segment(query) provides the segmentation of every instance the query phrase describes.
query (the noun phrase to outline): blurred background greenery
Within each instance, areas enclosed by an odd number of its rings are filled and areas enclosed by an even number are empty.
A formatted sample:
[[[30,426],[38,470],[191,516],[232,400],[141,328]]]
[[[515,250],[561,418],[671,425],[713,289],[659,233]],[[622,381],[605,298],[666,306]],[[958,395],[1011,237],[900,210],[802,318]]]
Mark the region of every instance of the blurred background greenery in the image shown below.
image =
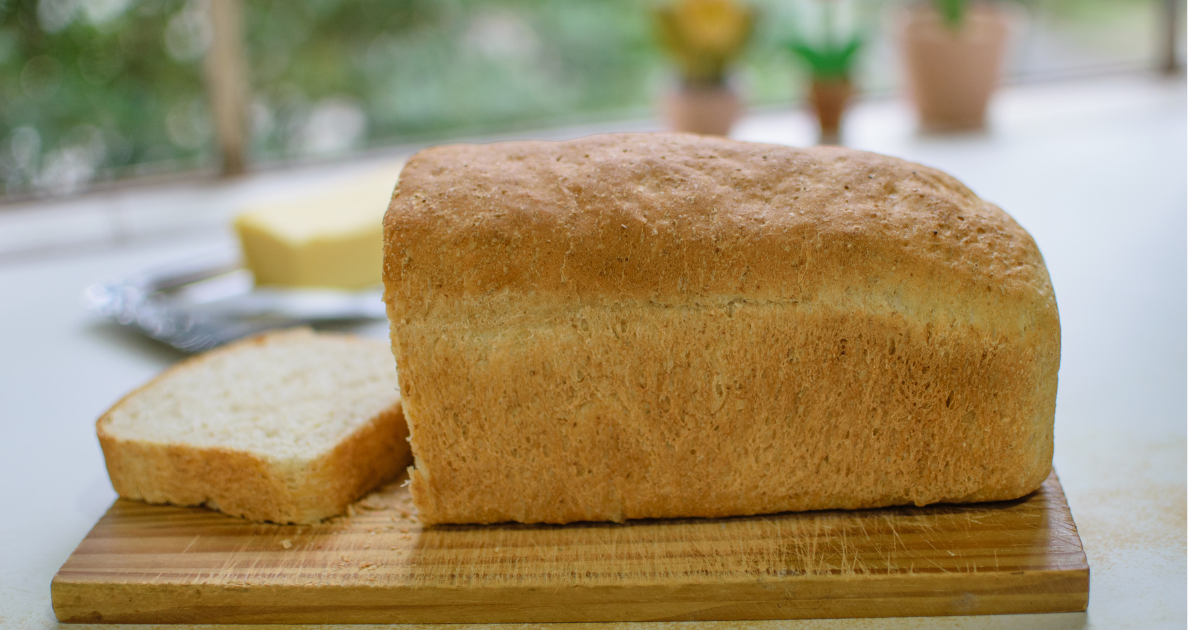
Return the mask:
[[[294,160],[331,158],[382,146],[473,134],[604,120],[643,119],[654,116],[659,99],[675,79],[669,62],[655,43],[650,0],[245,0],[241,3],[249,96],[247,156],[252,167]],[[219,157],[205,84],[204,58],[213,37],[206,0],[0,0],[0,199],[75,193],[115,179],[216,170]],[[1097,73],[1148,70],[1160,60],[1162,3],[1158,0],[1023,0],[1007,3],[1024,14],[1024,26],[1009,50],[1009,81],[1050,80]],[[758,0],[752,3],[761,18],[749,48],[734,72],[734,81],[750,106],[794,105],[803,84],[802,67],[786,46],[811,20],[811,7],[801,0]],[[897,91],[901,81],[891,18],[902,4],[899,0],[863,0],[846,6],[841,17],[869,36],[855,80],[867,96]]]

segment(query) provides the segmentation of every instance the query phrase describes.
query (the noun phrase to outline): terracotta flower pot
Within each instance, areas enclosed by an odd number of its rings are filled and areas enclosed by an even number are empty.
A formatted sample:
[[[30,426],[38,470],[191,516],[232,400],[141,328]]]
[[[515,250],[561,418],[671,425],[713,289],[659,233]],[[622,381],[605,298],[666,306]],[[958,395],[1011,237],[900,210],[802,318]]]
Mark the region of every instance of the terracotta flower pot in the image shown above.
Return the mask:
[[[820,136],[819,143],[829,145],[841,144],[841,123],[842,117],[853,91],[850,81],[844,78],[829,80],[814,80],[809,91],[809,100],[816,114],[820,129]]]
[[[922,129],[928,131],[974,130],[984,128],[988,103],[999,79],[1004,50],[1012,28],[1010,15],[992,6],[976,2],[967,14],[960,28],[953,32],[945,26],[939,14],[929,6],[922,6],[909,10],[902,18],[900,38],[910,91],[918,110]]]
[[[685,86],[669,94],[666,99],[665,106],[667,117],[671,128],[676,131],[713,135],[727,135],[741,111],[740,101],[736,93],[726,86],[700,87]]]

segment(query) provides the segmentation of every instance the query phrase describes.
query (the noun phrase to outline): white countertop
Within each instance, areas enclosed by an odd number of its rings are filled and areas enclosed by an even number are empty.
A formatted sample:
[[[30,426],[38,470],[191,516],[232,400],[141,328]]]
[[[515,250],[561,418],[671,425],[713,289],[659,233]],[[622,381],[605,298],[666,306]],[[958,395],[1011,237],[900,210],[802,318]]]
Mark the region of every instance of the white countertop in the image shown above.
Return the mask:
[[[1091,566],[1091,601],[1087,613],[1030,616],[651,624],[657,626],[776,628],[1180,628],[1186,621],[1186,102],[1184,81],[1126,77],[1008,88],[997,101],[990,133],[944,137],[917,136],[905,105],[891,100],[863,103],[849,115],[847,145],[899,156],[942,168],[1009,212],[1036,238],[1051,272],[1061,313],[1063,340],[1056,424],[1055,462]],[[351,163],[245,177],[236,181],[121,191],[66,201],[0,209],[0,495],[8,514],[0,522],[0,627],[41,628],[56,626],[48,588],[54,573],[114,499],[92,423],[115,400],[182,357],[178,352],[91,318],[80,308],[79,293],[90,282],[228,242],[225,218],[247,200],[292,195],[337,176],[398,158],[399,153]],[[809,145],[814,135],[808,118],[792,111],[758,113],[733,131],[736,138]],[[581,135],[576,129],[537,135]]]

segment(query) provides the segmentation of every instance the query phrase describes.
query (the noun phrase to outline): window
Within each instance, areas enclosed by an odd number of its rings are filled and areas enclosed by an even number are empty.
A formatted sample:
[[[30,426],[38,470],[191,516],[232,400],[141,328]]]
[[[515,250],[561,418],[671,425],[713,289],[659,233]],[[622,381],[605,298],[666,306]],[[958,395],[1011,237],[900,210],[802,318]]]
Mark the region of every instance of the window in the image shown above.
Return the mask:
[[[181,173],[217,173],[221,162],[213,105],[218,87],[204,65],[218,38],[212,17],[216,5],[232,7],[242,34],[236,55],[245,75],[245,157],[252,165],[300,159],[322,159],[380,146],[504,130],[656,116],[659,96],[672,80],[672,70],[655,43],[646,0],[598,0],[587,2],[531,0],[0,0],[0,192],[9,197],[70,194],[115,180]],[[1089,73],[1153,69],[1164,58],[1166,6],[1184,11],[1179,0],[1025,0],[1004,5],[1024,18],[1010,51],[1009,78],[1020,80],[1061,78]],[[764,0],[753,3],[760,17],[751,48],[739,66],[736,82],[751,105],[795,104],[802,83],[800,66],[782,45],[804,24],[803,1]],[[894,17],[904,4],[896,0],[836,0],[847,5],[848,23],[866,32],[869,41],[856,77],[861,93],[889,93],[899,88],[900,74],[892,39]]]

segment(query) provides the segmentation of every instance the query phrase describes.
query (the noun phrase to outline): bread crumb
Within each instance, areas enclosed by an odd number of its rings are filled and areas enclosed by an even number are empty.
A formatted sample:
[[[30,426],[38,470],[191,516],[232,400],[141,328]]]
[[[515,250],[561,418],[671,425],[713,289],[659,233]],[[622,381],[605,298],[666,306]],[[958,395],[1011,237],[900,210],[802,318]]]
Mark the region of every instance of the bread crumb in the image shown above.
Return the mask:
[[[214,449],[237,454],[233,468],[219,468],[220,474],[249,475],[269,480],[270,492],[247,503],[254,491],[243,485],[211,487],[203,505],[251,520],[282,522],[304,519],[314,524],[344,507],[339,494],[337,504],[320,503],[319,511],[296,513],[289,506],[308,505],[307,487],[332,488],[369,471],[372,475],[403,471],[402,460],[380,454],[333,469],[316,465],[342,449],[359,443],[359,427],[376,426],[394,442],[393,425],[400,431],[405,419],[399,412],[400,397],[391,392],[395,384],[395,360],[388,343],[341,334],[318,333],[303,327],[250,338],[196,358],[181,369],[166,372],[110,409],[106,422],[97,428],[101,438],[133,448],[128,457],[137,462],[177,449],[187,453],[187,469],[211,478]],[[165,502],[191,505],[197,498],[155,476],[121,477],[141,468],[132,467],[113,478],[119,483],[144,489]],[[307,397],[294,395],[315,387],[329,396]],[[254,408],[251,432],[243,412]],[[293,469],[290,462],[302,463],[304,467]],[[230,387],[245,378],[244,387]],[[341,427],[327,432],[326,426]]]
[[[286,539],[280,542],[281,546],[285,549],[289,549],[292,547],[292,543],[290,539]]]

